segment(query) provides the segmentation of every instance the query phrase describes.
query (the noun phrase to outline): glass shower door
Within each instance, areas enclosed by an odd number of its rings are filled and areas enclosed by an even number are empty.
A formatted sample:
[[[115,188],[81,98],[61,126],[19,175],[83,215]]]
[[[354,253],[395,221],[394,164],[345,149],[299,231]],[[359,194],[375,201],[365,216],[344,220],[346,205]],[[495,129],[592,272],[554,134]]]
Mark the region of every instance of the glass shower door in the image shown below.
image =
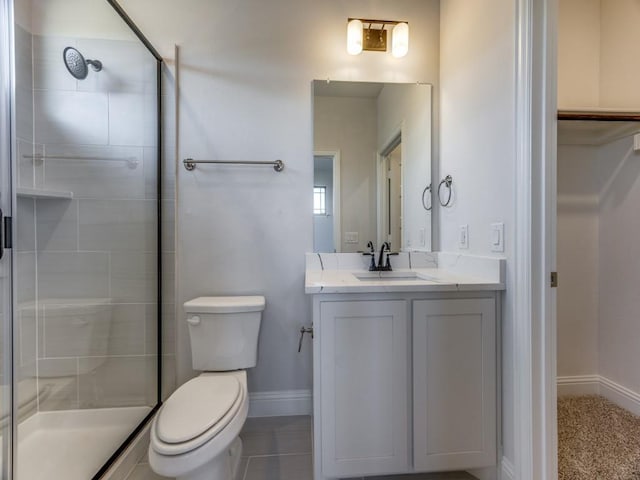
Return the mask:
[[[14,219],[14,259],[13,366],[15,463],[11,469],[16,480],[87,480],[100,477],[125,442],[157,408],[159,368],[158,328],[159,324],[159,181],[158,83],[159,61],[107,0],[13,0],[14,106],[13,137]]]

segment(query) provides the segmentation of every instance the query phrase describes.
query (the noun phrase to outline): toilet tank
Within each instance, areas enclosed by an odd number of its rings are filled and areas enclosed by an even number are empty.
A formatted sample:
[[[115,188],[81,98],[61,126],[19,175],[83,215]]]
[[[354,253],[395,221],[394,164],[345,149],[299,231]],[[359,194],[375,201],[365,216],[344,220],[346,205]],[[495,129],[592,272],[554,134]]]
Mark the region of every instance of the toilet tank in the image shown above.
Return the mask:
[[[262,313],[265,307],[265,298],[261,296],[236,296],[232,297],[201,297],[188,301],[184,305],[190,335],[193,369],[203,371],[220,371],[250,368],[256,366],[257,356],[258,338]]]

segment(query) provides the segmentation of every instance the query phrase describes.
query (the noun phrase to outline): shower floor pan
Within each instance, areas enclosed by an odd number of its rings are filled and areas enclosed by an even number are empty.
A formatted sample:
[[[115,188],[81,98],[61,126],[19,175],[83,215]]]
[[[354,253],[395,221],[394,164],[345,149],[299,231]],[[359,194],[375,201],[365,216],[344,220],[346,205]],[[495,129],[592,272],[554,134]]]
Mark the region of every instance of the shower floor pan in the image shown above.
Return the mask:
[[[16,480],[88,480],[93,476],[151,410],[148,406],[44,412],[35,414],[19,425],[19,434],[17,472]]]

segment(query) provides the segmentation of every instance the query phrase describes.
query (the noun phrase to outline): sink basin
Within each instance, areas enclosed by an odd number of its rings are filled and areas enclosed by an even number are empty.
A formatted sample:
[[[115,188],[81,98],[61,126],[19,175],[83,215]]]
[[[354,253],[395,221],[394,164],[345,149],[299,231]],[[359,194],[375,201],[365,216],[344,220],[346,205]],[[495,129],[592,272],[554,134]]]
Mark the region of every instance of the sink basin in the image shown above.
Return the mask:
[[[438,280],[433,277],[427,275],[419,274],[415,272],[387,272],[383,271],[379,272],[373,271],[371,272],[362,272],[354,273],[354,276],[361,281],[376,281],[385,282],[408,281],[424,282],[425,281],[438,282]]]

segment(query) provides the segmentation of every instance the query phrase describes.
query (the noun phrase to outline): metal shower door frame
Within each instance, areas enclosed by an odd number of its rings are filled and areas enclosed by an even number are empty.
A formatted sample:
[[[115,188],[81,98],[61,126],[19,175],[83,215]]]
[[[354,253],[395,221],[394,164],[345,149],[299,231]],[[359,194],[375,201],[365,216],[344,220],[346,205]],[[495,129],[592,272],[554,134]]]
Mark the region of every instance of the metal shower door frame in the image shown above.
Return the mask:
[[[5,218],[12,216],[14,184],[12,173],[12,156],[15,149],[12,132],[12,128],[15,123],[14,66],[13,29],[13,0],[0,0],[0,211],[0,327],[2,339],[0,346],[0,359],[2,366],[0,372],[2,383],[0,387],[0,417],[1,457],[0,478],[11,480],[15,458],[14,440],[16,431],[15,412],[16,400],[13,385],[13,316],[14,292],[12,286],[13,251],[10,247],[13,243],[10,230],[5,236]],[[6,240],[10,240],[8,246]]]

